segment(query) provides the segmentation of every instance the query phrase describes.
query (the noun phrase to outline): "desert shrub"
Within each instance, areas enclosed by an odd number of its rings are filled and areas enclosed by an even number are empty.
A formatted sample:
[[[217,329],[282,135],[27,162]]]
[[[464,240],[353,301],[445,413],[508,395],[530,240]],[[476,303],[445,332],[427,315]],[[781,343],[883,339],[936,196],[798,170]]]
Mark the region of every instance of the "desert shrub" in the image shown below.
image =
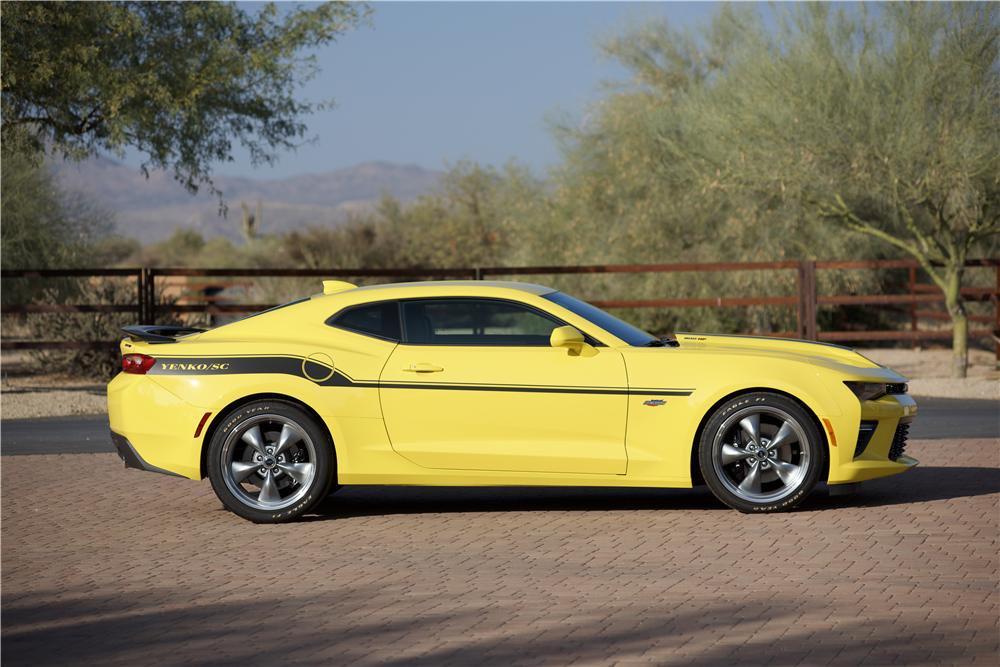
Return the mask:
[[[136,315],[131,312],[84,312],[78,313],[31,313],[20,318],[19,329],[31,340],[58,340],[96,342],[120,339],[123,335],[120,330],[123,326],[136,324]],[[30,355],[39,368],[69,375],[99,379],[109,379],[120,369],[120,355],[116,349],[98,348],[94,349],[34,350]],[[134,304],[136,297],[135,281],[119,278],[98,278],[78,281],[70,294],[63,291],[43,290],[43,298],[36,303],[64,303],[69,295],[74,303],[103,304]],[[161,314],[158,318],[158,324],[181,324],[176,318]],[[165,305],[171,302],[160,290],[156,297],[157,304]],[[185,322],[196,327],[198,322]]]

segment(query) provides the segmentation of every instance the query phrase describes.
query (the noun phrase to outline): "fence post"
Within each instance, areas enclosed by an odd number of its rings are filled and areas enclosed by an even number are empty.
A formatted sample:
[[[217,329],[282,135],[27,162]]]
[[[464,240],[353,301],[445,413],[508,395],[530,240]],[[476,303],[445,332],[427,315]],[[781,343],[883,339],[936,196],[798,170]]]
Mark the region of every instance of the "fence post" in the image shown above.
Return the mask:
[[[137,282],[137,319],[140,324],[145,321],[146,299],[145,276],[145,268],[141,268],[137,270],[136,278]]]
[[[915,296],[916,292],[916,273],[917,269],[914,265],[909,268],[909,275],[908,279],[909,291],[911,298]],[[910,305],[911,330],[915,335],[918,329],[917,302],[913,300]],[[916,350],[920,349],[919,339],[914,335],[912,344],[912,348]]]
[[[156,324],[155,281],[155,269],[146,269],[147,279],[146,277],[147,299],[147,311],[146,315],[147,321],[146,323],[152,325]]]
[[[813,259],[799,262],[798,273],[799,302],[798,313],[798,335],[805,340],[814,340],[818,339],[817,320],[817,296],[816,263]]]
[[[483,277],[481,268],[477,266],[478,267],[474,267],[474,279],[477,280],[483,280]]]

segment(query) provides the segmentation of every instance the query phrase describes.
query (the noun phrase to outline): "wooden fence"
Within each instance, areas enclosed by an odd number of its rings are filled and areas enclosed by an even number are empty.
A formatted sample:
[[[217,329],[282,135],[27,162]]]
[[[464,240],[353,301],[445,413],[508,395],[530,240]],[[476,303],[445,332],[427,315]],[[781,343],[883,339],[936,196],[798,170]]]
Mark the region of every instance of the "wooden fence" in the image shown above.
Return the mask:
[[[217,269],[167,268],[30,270],[3,270],[0,274],[4,279],[83,278],[121,277],[135,280],[135,300],[125,304],[88,304],[42,303],[3,305],[2,314],[115,312],[134,313],[139,323],[154,324],[162,313],[251,313],[277,305],[265,303],[224,303],[214,300],[183,304],[155,302],[159,282],[172,277],[236,278],[339,277],[362,278],[442,278],[483,280],[490,278],[578,274],[629,274],[754,271],[795,271],[798,293],[791,296],[721,296],[709,298],[679,298],[591,300],[594,305],[604,308],[721,308],[765,305],[795,308],[797,331],[773,332],[767,335],[836,342],[948,340],[952,333],[946,328],[920,329],[919,322],[925,319],[948,321],[946,312],[925,308],[945,301],[942,292],[934,285],[917,282],[919,266],[915,260],[799,261],[727,263],[687,263],[620,265],[500,267],[473,267],[438,269]],[[816,322],[819,306],[864,305],[907,308],[910,316],[910,327],[893,330],[846,331],[819,330]],[[893,294],[818,294],[817,271],[867,270],[895,269],[908,271],[908,292]],[[1000,306],[1000,259],[984,259],[967,261],[967,267],[996,272],[995,287],[966,287],[961,291],[967,301],[992,302],[993,316],[970,316],[970,338],[997,340],[997,355],[1000,360]],[[64,349],[115,346],[117,341],[4,340],[0,342],[1,349]]]

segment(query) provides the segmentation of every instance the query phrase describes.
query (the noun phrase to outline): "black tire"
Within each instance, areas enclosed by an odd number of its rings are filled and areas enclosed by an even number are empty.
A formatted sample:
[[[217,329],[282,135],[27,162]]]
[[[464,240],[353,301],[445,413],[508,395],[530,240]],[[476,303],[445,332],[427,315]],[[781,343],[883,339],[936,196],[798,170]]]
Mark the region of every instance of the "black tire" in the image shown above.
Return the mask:
[[[240,406],[223,416],[208,445],[207,470],[213,489],[226,509],[255,523],[280,523],[294,520],[311,510],[328,495],[335,479],[336,465],[334,447],[326,431],[313,417],[294,404],[278,400],[260,400]],[[247,470],[254,468],[259,449],[249,443],[255,438],[243,439],[255,426],[262,445],[277,445],[275,435],[280,427],[282,433],[286,424],[298,439],[288,449],[288,460],[277,461],[278,456],[261,459],[261,467],[239,482],[231,468],[235,463]],[[272,503],[260,499],[264,494],[264,476],[258,472],[264,470],[268,477],[278,482],[269,487],[279,494]],[[307,478],[300,470],[311,463],[309,479],[303,484],[297,480]],[[255,499],[252,490],[254,483],[260,487]],[[293,474],[283,472],[294,467]]]
[[[717,408],[707,421],[698,444],[698,460],[702,477],[716,498],[730,507],[745,513],[770,513],[790,510],[807,497],[819,481],[827,458],[827,445],[812,417],[799,403],[785,396],[767,392],[753,392],[731,398]],[[755,414],[757,438],[752,435],[754,428]],[[772,449],[771,440],[779,442]],[[786,436],[778,437],[785,430]]]

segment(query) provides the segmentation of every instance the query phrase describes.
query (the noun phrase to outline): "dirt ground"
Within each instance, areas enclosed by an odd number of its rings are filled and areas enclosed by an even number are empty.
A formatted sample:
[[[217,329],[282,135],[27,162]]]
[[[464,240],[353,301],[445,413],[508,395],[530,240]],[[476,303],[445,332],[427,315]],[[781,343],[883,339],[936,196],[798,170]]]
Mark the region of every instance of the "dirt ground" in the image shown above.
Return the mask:
[[[1000,399],[1000,376],[994,351],[970,349],[968,377],[964,379],[950,378],[952,356],[950,349],[930,349],[920,350],[889,348],[857,348],[858,352],[878,363],[892,368],[909,379],[910,393],[916,396],[975,399]]]
[[[106,414],[105,383],[91,380],[34,372],[25,356],[4,355],[0,364],[0,417],[8,419],[95,414]],[[951,354],[948,349],[914,349],[858,348],[858,352],[879,363],[891,367],[910,379],[910,392],[915,396],[976,399],[1000,399],[1000,375],[993,351],[975,350],[970,351],[969,377],[963,380],[950,378]]]
[[[99,380],[74,377],[60,374],[39,373],[28,356],[23,353],[4,353],[0,359],[0,419],[35,418],[39,417],[102,414],[106,414],[106,383]]]

